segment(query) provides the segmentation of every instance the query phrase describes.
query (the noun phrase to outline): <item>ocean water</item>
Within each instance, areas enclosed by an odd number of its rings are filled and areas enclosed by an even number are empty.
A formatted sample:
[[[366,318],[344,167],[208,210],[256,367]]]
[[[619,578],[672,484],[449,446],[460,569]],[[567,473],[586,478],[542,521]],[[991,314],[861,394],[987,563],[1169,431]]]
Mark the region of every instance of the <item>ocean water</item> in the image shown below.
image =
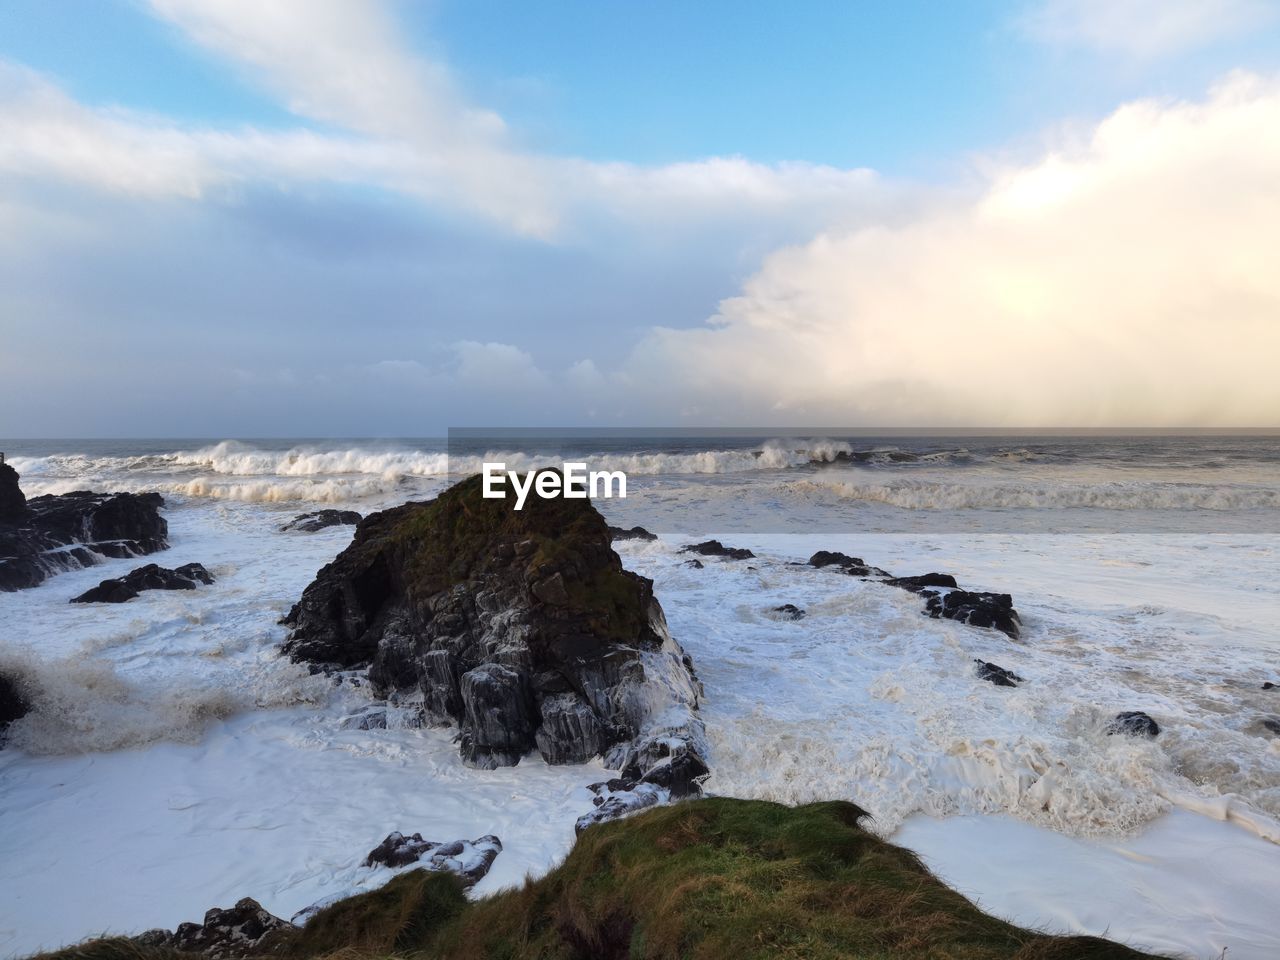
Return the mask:
[[[361,729],[348,720],[370,704],[365,691],[315,678],[275,655],[285,631],[275,623],[352,532],[281,533],[278,525],[300,512],[334,504],[366,512],[431,495],[487,459],[522,467],[568,459],[628,472],[628,499],[596,501],[613,524],[648,526],[660,540],[616,544],[626,566],[652,578],[673,633],[694,659],[704,687],[712,792],[796,803],[839,796],[864,806],[876,831],[914,848],[967,895],[1017,922],[1107,935],[1190,957],[1264,958],[1280,955],[1271,910],[1280,897],[1280,740],[1266,722],[1280,719],[1280,663],[1280,438],[1264,436],[632,436],[460,437],[436,441],[12,441],[0,442],[29,496],[80,489],[163,492],[173,548],[154,558],[168,566],[199,560],[218,581],[193,593],[150,592],[123,606],[69,605],[70,596],[138,564],[127,559],[61,575],[33,590],[0,596],[0,657],[34,676],[42,693],[35,713],[16,724],[0,763],[0,955],[18,955],[104,932],[173,925],[249,895],[284,917],[322,898],[376,885],[387,876],[358,863],[392,829],[445,840],[497,833],[506,846],[478,894],[546,870],[567,851],[601,766],[549,767],[532,757],[511,770],[466,770],[446,729]],[[844,550],[899,575],[949,571],[967,588],[1012,593],[1023,622],[1022,639],[924,616],[916,595],[799,564],[818,549]],[[680,545],[710,536],[756,551],[757,560],[686,567]],[[1121,710],[1146,710],[1163,728],[1155,741],[1106,735],[1106,722]],[[975,679],[973,659],[994,661],[1027,679],[1013,690]],[[787,602],[806,609],[802,621],[780,620],[772,609]]]

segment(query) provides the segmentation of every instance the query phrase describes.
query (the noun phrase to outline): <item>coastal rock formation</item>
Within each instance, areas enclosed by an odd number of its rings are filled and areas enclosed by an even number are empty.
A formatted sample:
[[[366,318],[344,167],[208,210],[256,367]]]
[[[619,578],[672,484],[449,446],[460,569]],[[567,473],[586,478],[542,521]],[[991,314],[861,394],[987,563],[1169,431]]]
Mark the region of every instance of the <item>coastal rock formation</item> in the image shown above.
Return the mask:
[[[44,495],[26,501],[18,485],[18,474],[6,463],[0,470],[0,591],[10,591],[36,586],[57,572],[94,565],[106,558],[136,557],[167,548],[167,523],[158,512],[164,501],[159,494],[103,494],[81,491],[60,495]]]
[[[295,660],[352,669],[366,666],[374,694],[406,702],[417,698],[427,719],[458,724],[461,757],[481,769],[514,764],[534,749],[549,763],[577,763],[603,753],[614,770],[640,756],[638,780],[679,750],[700,756],[701,726],[694,713],[699,691],[688,660],[671,636],[649,580],[623,569],[604,520],[587,499],[529,497],[521,511],[513,510],[514,499],[484,498],[479,476],[464,480],[427,503],[410,503],[364,518],[351,545],[321,571],[283,622],[293,628],[283,650]],[[654,730],[679,743],[663,756],[631,748]]]
[[[980,660],[974,660],[978,665],[975,673],[979,679],[986,680],[998,686],[1014,687],[1025,679],[1012,672],[993,663]]]
[[[176,931],[152,930],[135,937],[133,942],[146,947],[155,947],[200,954],[212,960],[230,960],[253,955],[266,938],[277,931],[294,929],[290,923],[267,912],[255,899],[244,898],[228,909],[213,908],[206,912],[203,923],[186,922],[180,925]]]
[[[846,573],[853,576],[863,577],[867,576],[880,577],[889,577],[888,573],[882,569],[870,565],[860,558],[850,556],[841,552],[821,550],[815,553],[808,561],[809,565],[819,568],[834,566]]]
[[[460,877],[465,887],[473,886],[487,874],[502,848],[502,843],[497,836],[487,835],[473,841],[460,840],[449,843],[426,841],[417,833],[407,837],[399,832],[393,832],[368,854],[364,865],[396,868],[420,862],[423,868],[433,871],[449,871]]]
[[[935,572],[916,576],[890,578],[881,582],[919,594],[926,599],[925,611],[930,617],[950,619],[973,626],[997,629],[1013,639],[1019,639],[1021,622],[1010,595],[986,592],[975,592],[960,590],[954,576]]]
[[[750,559],[755,557],[754,553],[747,549],[726,547],[717,540],[709,540],[696,544],[692,544],[682,547],[680,552],[690,552],[705,556],[716,556],[736,560]]]
[[[620,540],[632,540],[653,541],[657,540],[657,535],[650,532],[640,526],[635,526],[629,529],[626,529],[614,526],[609,526],[608,528],[611,539],[615,541]]]
[[[1108,735],[1122,734],[1128,736],[1153,738],[1159,735],[1160,729],[1156,721],[1144,712],[1138,711],[1120,712],[1107,726],[1106,731]]]
[[[804,618],[806,614],[804,610],[793,604],[789,603],[773,608],[773,612],[779,614],[781,619],[796,621]]]
[[[23,717],[30,711],[31,705],[23,690],[20,678],[13,674],[0,673],[0,743],[2,745],[5,732],[10,723]]]
[[[889,578],[883,581],[886,584],[904,589],[912,592],[921,593],[927,589],[938,588],[947,588],[954,589],[958,588],[958,583],[952,575],[933,572],[926,574],[914,576]]]
[[[331,509],[322,510],[299,515],[289,522],[282,525],[279,530],[286,532],[315,532],[332,526],[343,525],[357,525],[362,519],[362,515],[355,511]]]
[[[72,599],[71,603],[88,603],[92,602],[121,603],[134,599],[144,590],[194,590],[198,584],[211,585],[215,580],[200,563],[190,563],[174,569],[163,568],[153,563],[136,569],[122,577],[104,580],[99,585]]]

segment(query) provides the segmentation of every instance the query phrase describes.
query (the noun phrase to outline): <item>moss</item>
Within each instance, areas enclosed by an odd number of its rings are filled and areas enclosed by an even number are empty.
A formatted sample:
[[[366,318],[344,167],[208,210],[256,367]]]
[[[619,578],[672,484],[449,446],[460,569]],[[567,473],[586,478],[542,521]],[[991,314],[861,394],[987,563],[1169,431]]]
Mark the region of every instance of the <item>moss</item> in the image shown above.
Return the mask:
[[[714,798],[673,805],[586,830],[562,865],[543,878],[483,900],[467,904],[453,878],[414,872],[393,879],[384,889],[332,905],[297,934],[288,934],[272,945],[272,954],[303,960],[314,957],[359,959],[394,955],[431,960],[754,960],[915,960],[1134,960],[1148,955],[1097,937],[1053,937],[992,918],[932,876],[913,853],[880,840],[858,826],[863,812],[849,803],[831,802],[792,808],[764,802]],[[59,960],[170,960],[114,941],[101,941],[57,954]]]

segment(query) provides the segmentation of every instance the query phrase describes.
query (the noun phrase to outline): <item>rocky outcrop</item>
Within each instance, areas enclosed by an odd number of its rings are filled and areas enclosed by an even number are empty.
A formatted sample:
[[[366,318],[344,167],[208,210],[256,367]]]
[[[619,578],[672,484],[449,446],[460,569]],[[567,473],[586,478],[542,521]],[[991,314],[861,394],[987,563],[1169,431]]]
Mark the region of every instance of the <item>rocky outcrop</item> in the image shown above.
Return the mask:
[[[793,604],[788,603],[773,608],[772,612],[779,615],[779,618],[788,620],[797,621],[804,618],[806,614],[804,610]]]
[[[1160,728],[1156,721],[1144,712],[1138,711],[1120,712],[1107,726],[1106,731],[1108,735],[1122,734],[1128,736],[1154,738],[1160,734]]]
[[[1012,672],[993,663],[980,660],[974,660],[977,665],[976,674],[979,679],[988,681],[998,686],[1015,687],[1025,679]]]
[[[841,552],[823,550],[815,553],[808,561],[809,565],[819,568],[836,567],[849,575],[861,577],[885,577],[889,576],[886,571],[868,564],[860,558],[850,556]]]
[[[928,589],[937,588],[958,588],[958,583],[952,575],[933,572],[921,575],[889,578],[883,581],[886,584],[913,592],[920,593]]]
[[[200,954],[212,960],[230,960],[254,955],[272,933],[294,929],[292,924],[267,912],[255,899],[244,898],[229,909],[214,908],[207,911],[203,923],[185,922],[174,931],[152,930],[134,938],[134,942],[142,946]]]
[[[640,526],[635,526],[629,529],[626,529],[614,526],[608,526],[610,536],[613,541],[628,540],[657,541],[657,535],[650,532]]]
[[[329,527],[341,525],[356,525],[362,520],[362,516],[357,512],[348,510],[322,509],[322,510],[299,515],[289,522],[282,525],[279,530],[286,532],[315,532]]]
[[[104,580],[95,587],[69,601],[73,603],[122,603],[134,599],[144,590],[195,590],[198,584],[211,585],[215,580],[200,563],[190,563],[174,569],[163,568],[153,563],[136,569],[122,577]]]
[[[13,467],[5,464],[0,472],[0,497],[6,505],[0,520],[0,592],[34,587],[58,572],[94,565],[106,558],[136,557],[167,548],[167,523],[158,511],[164,504],[159,494],[98,494],[85,491],[27,499],[23,510],[16,509],[22,496]]]
[[[1013,639],[1019,639],[1021,623],[1010,594],[1003,594],[960,590],[954,576],[935,572],[916,576],[890,578],[881,582],[919,594],[926,599],[925,611],[930,617],[950,619],[973,626],[997,629]]]
[[[395,831],[384,839],[366,858],[364,865],[396,868],[416,863],[431,871],[446,871],[456,874],[467,887],[473,886],[487,874],[502,849],[502,844],[497,836],[487,835],[472,841],[460,840],[449,843],[441,843],[424,840],[418,832],[408,837]]]
[[[31,705],[23,687],[22,681],[17,675],[0,673],[0,744],[3,743],[5,733],[9,725],[27,714],[31,710]]]
[[[754,553],[748,549],[726,547],[717,540],[710,540],[699,543],[687,545],[681,548],[682,553],[693,553],[704,556],[713,556],[736,560],[751,559],[755,557]]]
[[[603,753],[613,770],[639,756],[635,743],[658,727],[700,758],[701,726],[696,720],[697,685],[686,657],[671,637],[649,580],[625,570],[610,545],[608,525],[587,499],[529,497],[519,512],[511,500],[484,498],[479,476],[451,487],[433,501],[407,504],[364,518],[350,546],[320,572],[284,621],[292,630],[283,650],[295,660],[366,670],[376,696],[418,701],[429,720],[458,724],[461,757],[470,765],[486,768],[515,764],[535,749],[549,763],[577,763]],[[636,782],[664,758],[645,754]]]

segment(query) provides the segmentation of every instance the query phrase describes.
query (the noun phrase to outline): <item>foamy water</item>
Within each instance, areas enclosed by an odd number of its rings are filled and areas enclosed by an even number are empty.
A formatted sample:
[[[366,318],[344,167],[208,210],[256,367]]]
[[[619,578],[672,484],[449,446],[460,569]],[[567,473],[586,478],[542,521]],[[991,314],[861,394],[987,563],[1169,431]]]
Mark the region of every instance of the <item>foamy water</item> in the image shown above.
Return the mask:
[[[631,498],[598,504],[616,522],[662,531],[660,542],[617,544],[626,566],[653,578],[674,635],[693,657],[703,684],[713,792],[794,803],[841,796],[872,812],[874,828],[935,858],[942,875],[1012,920],[1111,935],[1191,956],[1280,956],[1280,936],[1258,912],[1280,895],[1280,741],[1262,723],[1280,714],[1280,691],[1260,689],[1276,668],[1275,614],[1280,608],[1274,441],[1204,440],[1128,451],[1116,440],[1087,455],[1067,441],[874,444],[820,438],[697,449],[687,442],[608,450],[591,464],[635,471]],[[1,658],[32,676],[40,704],[0,754],[0,879],[0,954],[20,954],[98,933],[169,926],[250,895],[279,915],[386,878],[357,864],[392,829],[444,840],[498,833],[505,846],[481,894],[549,868],[571,845],[573,819],[591,804],[585,785],[604,776],[599,766],[550,768],[533,758],[514,769],[481,773],[461,767],[449,730],[353,729],[347,719],[369,704],[362,688],[336,687],[275,655],[284,631],[275,622],[351,536],[351,528],[287,535],[276,527],[317,500],[369,510],[436,492],[466,461],[425,443],[226,444],[8,448],[29,494],[78,488],[164,491],[173,544],[160,563],[204,562],[218,582],[190,593],[150,592],[123,606],[67,604],[88,586],[138,565],[128,559],[61,575],[34,590],[0,596],[6,632]],[[898,574],[949,571],[966,587],[1012,592],[1024,623],[1023,639],[922,616],[916,595],[796,564],[818,549],[842,549]],[[690,538],[716,534],[760,558],[689,569],[677,549]],[[1120,710],[1146,710],[1163,728],[1155,741],[1106,736],[1105,723]],[[996,688],[973,677],[973,658],[996,662],[1027,679],[1018,689]],[[976,862],[947,852],[993,841],[1020,851]],[[494,447],[473,455],[528,466],[547,454]],[[1126,875],[1131,897],[1106,893],[1099,875]],[[1195,850],[1219,864],[1212,882],[1195,877]],[[807,610],[803,621],[781,621],[771,609],[788,602]],[[1063,534],[1024,532],[1046,515]],[[1046,856],[1062,865],[1051,877],[1036,864]],[[815,464],[854,451],[861,462]]]

